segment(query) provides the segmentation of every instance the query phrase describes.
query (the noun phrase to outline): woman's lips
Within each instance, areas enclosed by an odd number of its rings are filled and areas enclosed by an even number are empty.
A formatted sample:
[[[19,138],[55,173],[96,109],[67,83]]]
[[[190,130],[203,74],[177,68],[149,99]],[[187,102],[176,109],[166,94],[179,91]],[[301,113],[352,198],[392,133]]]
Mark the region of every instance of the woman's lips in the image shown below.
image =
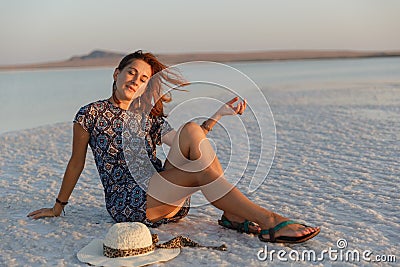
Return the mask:
[[[128,89],[134,92],[135,94],[136,90],[133,86],[132,86],[128,86]]]

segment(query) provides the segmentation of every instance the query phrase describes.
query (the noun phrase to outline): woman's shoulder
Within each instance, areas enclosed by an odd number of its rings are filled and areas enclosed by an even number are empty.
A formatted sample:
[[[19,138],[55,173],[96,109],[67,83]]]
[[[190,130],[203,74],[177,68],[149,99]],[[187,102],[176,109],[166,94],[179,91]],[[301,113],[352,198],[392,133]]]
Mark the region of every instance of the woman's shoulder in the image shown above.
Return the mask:
[[[87,104],[81,107],[80,109],[86,110],[90,109],[101,110],[107,108],[109,105],[109,100],[107,99],[101,99],[103,100],[98,100]]]
[[[90,116],[95,117],[99,114],[105,113],[103,112],[108,109],[109,104],[107,103],[110,102],[106,99],[104,100],[98,100],[94,102],[89,103],[79,108],[79,109],[75,117],[75,120],[77,120],[77,117],[84,116]]]

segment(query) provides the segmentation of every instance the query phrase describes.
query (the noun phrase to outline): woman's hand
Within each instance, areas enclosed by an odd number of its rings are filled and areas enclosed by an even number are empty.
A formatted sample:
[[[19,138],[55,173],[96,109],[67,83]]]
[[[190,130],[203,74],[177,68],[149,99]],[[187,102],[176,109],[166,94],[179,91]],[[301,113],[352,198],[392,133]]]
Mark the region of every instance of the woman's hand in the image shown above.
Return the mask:
[[[236,97],[234,98],[223,105],[222,106],[214,115],[213,117],[217,117],[215,118],[221,117],[227,115],[237,115],[235,114],[241,115],[245,111],[247,103],[246,100],[239,102],[235,107],[234,105],[239,99],[239,97]]]
[[[57,205],[56,205],[52,208],[43,208],[32,212],[27,215],[27,216],[32,218],[33,219],[37,219],[45,217],[56,217],[60,216],[62,209],[63,208],[59,209],[57,207]]]
[[[235,106],[234,107],[234,103],[238,101],[240,97],[236,97],[222,105],[222,107],[218,109],[216,113],[207,120],[201,125],[206,134],[211,131],[213,127],[223,116],[230,115],[235,115],[237,114],[242,115],[246,108],[247,103],[246,100],[240,102]]]

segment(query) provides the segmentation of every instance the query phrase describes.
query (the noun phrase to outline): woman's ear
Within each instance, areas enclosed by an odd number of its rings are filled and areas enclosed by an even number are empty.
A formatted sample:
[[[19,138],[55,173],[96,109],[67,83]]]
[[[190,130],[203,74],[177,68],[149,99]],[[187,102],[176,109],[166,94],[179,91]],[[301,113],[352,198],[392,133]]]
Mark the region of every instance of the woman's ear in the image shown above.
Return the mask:
[[[117,68],[116,68],[113,75],[114,81],[116,81],[119,73],[120,73],[119,69]]]

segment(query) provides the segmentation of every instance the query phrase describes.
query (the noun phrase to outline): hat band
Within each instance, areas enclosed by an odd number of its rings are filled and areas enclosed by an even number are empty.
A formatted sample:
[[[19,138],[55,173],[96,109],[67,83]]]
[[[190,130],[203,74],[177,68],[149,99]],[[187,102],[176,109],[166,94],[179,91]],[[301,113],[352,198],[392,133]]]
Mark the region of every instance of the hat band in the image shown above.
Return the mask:
[[[103,244],[103,255],[110,258],[124,257],[141,255],[155,250],[155,245],[153,244],[147,247],[142,248],[124,249],[115,249],[107,246]]]

